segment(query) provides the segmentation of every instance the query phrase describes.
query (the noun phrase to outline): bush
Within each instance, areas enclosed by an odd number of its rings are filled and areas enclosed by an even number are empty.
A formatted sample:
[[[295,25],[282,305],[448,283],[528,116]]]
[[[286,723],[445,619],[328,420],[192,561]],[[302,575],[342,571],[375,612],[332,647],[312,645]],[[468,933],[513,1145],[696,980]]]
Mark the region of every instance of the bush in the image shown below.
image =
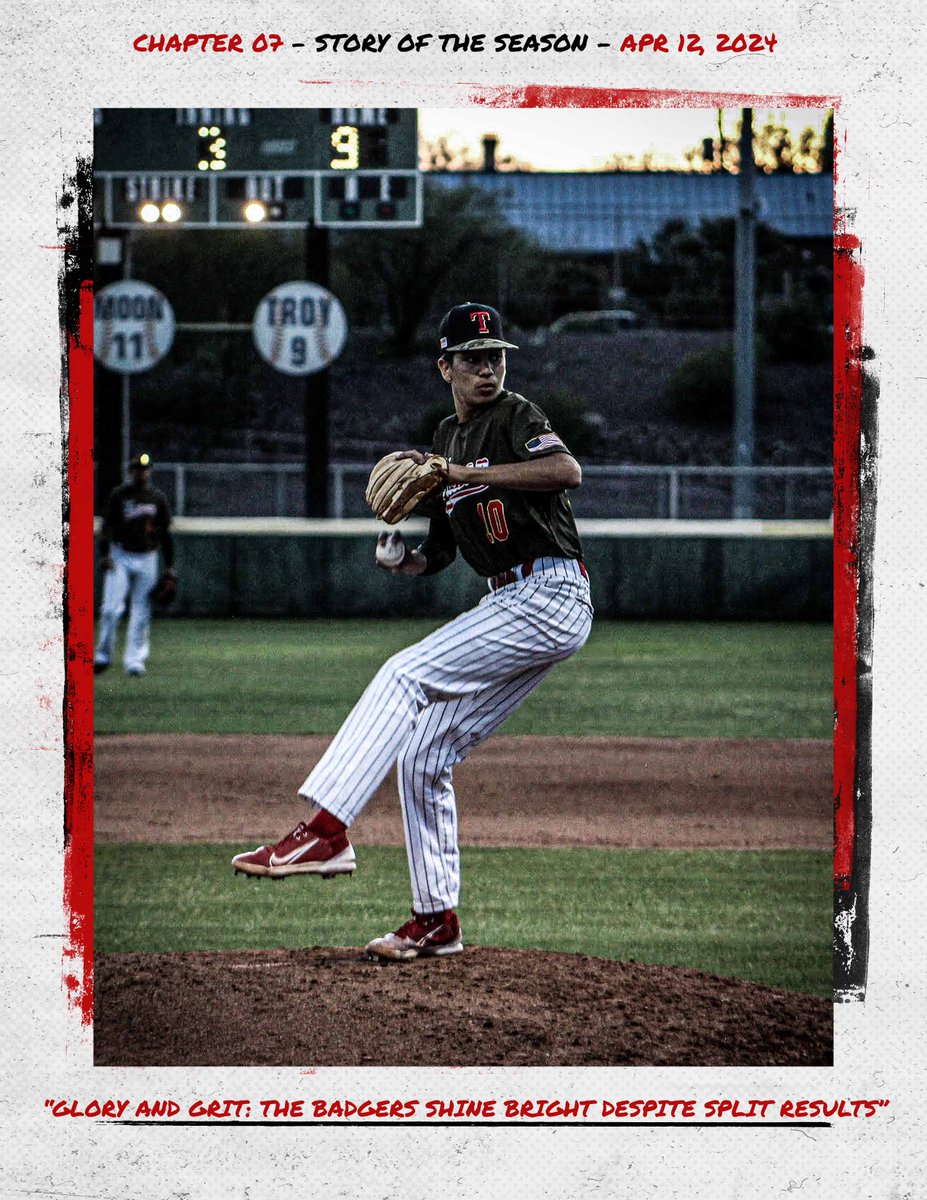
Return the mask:
[[[698,352],[688,357],[670,378],[666,391],[666,396],[677,419],[688,424],[731,424],[734,412],[734,377],[732,348],[728,345]],[[758,361],[756,396],[757,406],[769,403],[778,398],[767,382]]]
[[[765,352],[770,362],[779,363],[785,362],[806,364],[828,361],[832,353],[832,314],[829,304],[813,298],[809,292],[803,290],[789,300],[773,304],[763,311],[760,320],[760,332]]]

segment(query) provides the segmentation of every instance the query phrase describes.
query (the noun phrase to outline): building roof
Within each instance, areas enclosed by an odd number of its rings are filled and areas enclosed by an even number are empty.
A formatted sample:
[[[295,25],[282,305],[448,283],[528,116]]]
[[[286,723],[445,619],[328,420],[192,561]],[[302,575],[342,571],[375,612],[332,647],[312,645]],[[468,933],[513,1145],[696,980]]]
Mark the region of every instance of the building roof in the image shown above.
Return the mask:
[[[678,172],[465,172],[426,172],[425,186],[477,186],[497,197],[500,211],[515,228],[553,248],[586,253],[608,253],[633,247],[640,241],[649,242],[669,219],[683,218],[696,227],[702,219],[735,215],[738,204],[738,177],[724,173],[705,174]],[[760,221],[790,238],[832,238],[834,225],[833,175],[829,174],[757,174],[756,191]]]

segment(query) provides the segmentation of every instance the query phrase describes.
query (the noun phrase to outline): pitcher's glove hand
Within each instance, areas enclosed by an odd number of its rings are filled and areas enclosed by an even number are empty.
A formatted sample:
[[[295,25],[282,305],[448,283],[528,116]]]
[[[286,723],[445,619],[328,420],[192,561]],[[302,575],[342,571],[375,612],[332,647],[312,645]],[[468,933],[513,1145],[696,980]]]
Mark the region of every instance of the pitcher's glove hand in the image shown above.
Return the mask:
[[[397,524],[411,513],[421,501],[443,486],[447,478],[448,462],[443,456],[432,454],[425,455],[415,451],[399,451],[386,455],[373,467],[364,497],[377,518],[390,525]]]
[[[173,603],[177,595],[177,572],[172,568],[168,568],[161,575],[153,590],[152,599],[155,605],[160,608],[167,608]]]

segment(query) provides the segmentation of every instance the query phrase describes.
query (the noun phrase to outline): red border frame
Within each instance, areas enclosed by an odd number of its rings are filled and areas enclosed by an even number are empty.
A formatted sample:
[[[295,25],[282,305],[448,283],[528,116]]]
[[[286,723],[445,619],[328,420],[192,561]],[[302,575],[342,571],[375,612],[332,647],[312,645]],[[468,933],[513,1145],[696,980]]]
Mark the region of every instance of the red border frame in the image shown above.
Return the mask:
[[[91,280],[80,280],[79,331],[67,333],[66,366],[68,413],[67,482],[69,497],[68,553],[65,567],[66,621],[64,839],[64,906],[68,930],[64,953],[64,983],[70,1007],[79,1013],[82,1026],[93,1022],[93,699],[92,678],[93,610],[93,321]],[[852,886],[854,845],[858,833],[855,815],[858,715],[858,641],[860,481],[860,433],[862,390],[862,299],[864,275],[859,259],[860,241],[835,221],[834,266],[834,679],[835,733],[834,737],[835,887],[847,892]],[[467,98],[469,105],[518,108],[550,107],[603,108],[743,107],[802,108],[840,107],[838,97],[823,95],[753,95],[688,91],[545,86],[497,87],[475,87]]]

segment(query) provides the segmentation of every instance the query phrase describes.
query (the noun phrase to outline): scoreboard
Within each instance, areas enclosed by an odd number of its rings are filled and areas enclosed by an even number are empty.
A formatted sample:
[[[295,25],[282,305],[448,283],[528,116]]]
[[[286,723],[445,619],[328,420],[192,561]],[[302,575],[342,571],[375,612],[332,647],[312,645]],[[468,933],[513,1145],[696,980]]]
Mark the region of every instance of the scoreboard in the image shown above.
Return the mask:
[[[418,165],[417,110],[389,108],[268,109],[264,108],[97,109],[94,146],[94,221],[99,230],[170,226],[244,228],[262,224],[286,227],[414,227],[422,224],[422,185]]]

